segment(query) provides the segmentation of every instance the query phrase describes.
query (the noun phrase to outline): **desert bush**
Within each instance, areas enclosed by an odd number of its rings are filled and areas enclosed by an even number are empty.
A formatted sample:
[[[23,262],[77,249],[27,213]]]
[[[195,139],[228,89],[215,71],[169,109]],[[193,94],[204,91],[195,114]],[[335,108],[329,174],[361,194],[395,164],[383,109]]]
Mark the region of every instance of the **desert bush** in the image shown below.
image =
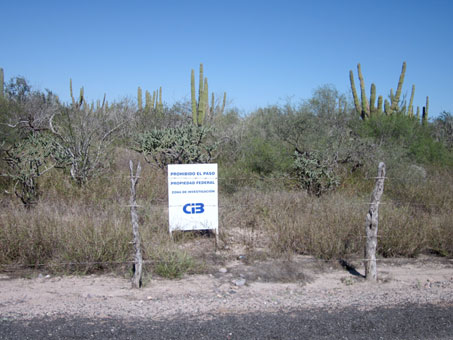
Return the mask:
[[[374,139],[376,144],[380,146],[386,153],[392,153],[395,149],[404,151],[404,155],[411,161],[423,164],[448,165],[452,165],[452,155],[442,142],[436,141],[433,135],[432,125],[421,124],[415,118],[400,114],[388,115],[376,115],[365,121],[358,128],[358,133],[365,137],[369,137]]]
[[[433,222],[430,224],[430,228],[428,230],[428,241],[429,249],[436,254],[443,256],[453,257],[453,222],[451,216],[451,209],[437,215]]]
[[[451,151],[453,151],[453,115],[449,112],[443,111],[436,119],[433,124],[433,133],[436,139],[441,142]]]
[[[426,249],[428,245],[428,236],[429,232],[432,227],[432,223],[430,223],[430,216],[424,212],[417,212],[414,208],[409,205],[402,206],[398,205],[387,204],[380,207],[380,216],[379,226],[378,253],[385,257],[416,257],[422,251]]]
[[[138,135],[134,147],[137,152],[142,153],[147,161],[163,169],[169,164],[202,163],[207,163],[212,160],[217,156],[217,142],[213,141],[210,128],[202,126],[197,126],[189,124],[184,126],[164,129],[155,129]]]
[[[130,254],[129,233],[129,228],[125,228],[125,215],[118,209],[100,210],[95,207],[54,205],[40,203],[32,210],[25,210],[15,206],[10,206],[6,218],[2,220],[0,231],[1,255],[2,263],[15,263],[30,266],[44,265],[58,271],[63,271],[66,269],[87,272],[104,268],[111,262],[127,260]],[[62,263],[66,265],[58,265]]]
[[[251,138],[244,142],[242,146],[244,148],[243,157],[241,164],[252,172],[262,176],[268,176],[274,173],[280,174],[289,172],[292,162],[291,152],[288,147],[284,145],[281,141],[271,140],[265,140],[259,136],[254,138]]]
[[[180,250],[176,249],[172,251],[167,251],[160,253],[155,256],[155,261],[156,263],[153,267],[153,272],[158,275],[165,278],[175,279],[180,278],[186,273],[196,267],[196,264],[191,256],[187,252]]]

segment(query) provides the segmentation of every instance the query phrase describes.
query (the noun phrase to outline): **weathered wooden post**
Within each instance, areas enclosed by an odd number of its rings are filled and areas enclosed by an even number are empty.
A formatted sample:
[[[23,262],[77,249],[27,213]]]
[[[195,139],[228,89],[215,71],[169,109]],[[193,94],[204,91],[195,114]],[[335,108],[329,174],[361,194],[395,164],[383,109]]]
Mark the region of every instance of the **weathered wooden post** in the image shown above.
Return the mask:
[[[138,219],[136,199],[136,187],[140,176],[141,168],[140,162],[138,162],[137,168],[135,177],[133,171],[133,163],[130,159],[129,165],[130,169],[131,187],[130,205],[132,225],[133,235],[133,241],[135,253],[134,260],[134,274],[132,280],[132,288],[140,288],[142,284],[142,265],[143,261],[141,252],[140,239],[138,224]]]
[[[367,280],[377,281],[376,253],[377,243],[378,221],[378,213],[380,201],[384,189],[385,169],[385,164],[381,162],[378,168],[378,175],[376,178],[376,182],[374,190],[371,196],[371,203],[366,218],[366,236],[365,259],[365,276]]]

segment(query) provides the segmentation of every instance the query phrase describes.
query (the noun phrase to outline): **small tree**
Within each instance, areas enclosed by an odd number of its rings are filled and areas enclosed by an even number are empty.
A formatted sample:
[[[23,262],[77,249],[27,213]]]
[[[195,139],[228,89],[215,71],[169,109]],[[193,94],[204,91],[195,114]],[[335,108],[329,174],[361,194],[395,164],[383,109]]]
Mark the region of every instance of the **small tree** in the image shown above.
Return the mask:
[[[38,179],[41,175],[58,165],[58,152],[47,127],[48,117],[56,110],[58,99],[49,91],[43,93],[39,91],[32,91],[25,78],[15,77],[6,85],[4,95],[0,100],[0,130],[1,134],[0,149],[2,164],[1,174],[13,182],[15,193],[28,208],[36,202],[39,196]]]
[[[108,160],[110,156],[108,149],[111,144],[113,135],[126,121],[117,121],[104,106],[96,108],[87,104],[82,95],[79,100],[69,105],[61,105],[59,111],[51,116],[49,123],[50,130],[55,138],[55,142],[60,152],[60,161],[69,167],[72,179],[79,185],[83,185],[91,178],[101,173],[107,168],[109,164]]]

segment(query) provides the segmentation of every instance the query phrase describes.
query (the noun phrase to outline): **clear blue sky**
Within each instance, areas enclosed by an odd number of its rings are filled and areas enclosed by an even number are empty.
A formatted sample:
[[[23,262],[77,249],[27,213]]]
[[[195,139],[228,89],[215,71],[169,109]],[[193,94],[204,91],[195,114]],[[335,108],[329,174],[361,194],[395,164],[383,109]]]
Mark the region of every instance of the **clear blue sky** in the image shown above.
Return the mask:
[[[443,110],[453,112],[453,0],[374,1],[353,0],[275,1],[195,1],[84,1],[18,1],[0,0],[0,30],[1,34],[0,65],[5,71],[5,79],[19,75],[26,77],[36,89],[51,89],[64,100],[69,100],[69,78],[73,79],[74,89],[84,86],[87,98],[95,100],[102,97],[105,92],[109,101],[118,100],[125,97],[136,98],[137,86],[152,91],[162,85],[164,101],[171,105],[176,101],[190,98],[190,72],[192,68],[198,72],[199,63],[203,62],[210,90],[220,95],[226,90],[231,103],[245,113],[261,106],[284,103],[290,97],[294,103],[309,98],[318,86],[331,83],[341,92],[349,93],[349,70],[353,69],[356,75],[356,63],[361,62],[368,92],[372,81],[376,84],[378,94],[388,95],[390,88],[396,87],[403,60],[408,62],[404,90],[409,97],[412,83],[416,85],[415,105],[424,106],[426,95],[430,96],[430,112],[432,117]]]

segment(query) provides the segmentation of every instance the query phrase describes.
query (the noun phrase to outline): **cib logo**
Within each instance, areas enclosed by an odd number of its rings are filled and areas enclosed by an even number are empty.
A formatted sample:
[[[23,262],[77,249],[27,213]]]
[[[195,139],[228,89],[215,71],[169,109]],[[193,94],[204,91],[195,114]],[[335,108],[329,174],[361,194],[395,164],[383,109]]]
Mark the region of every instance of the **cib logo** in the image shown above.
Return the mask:
[[[200,214],[204,212],[204,204],[202,203],[189,203],[185,205],[184,204],[183,209],[184,213],[189,214]]]

